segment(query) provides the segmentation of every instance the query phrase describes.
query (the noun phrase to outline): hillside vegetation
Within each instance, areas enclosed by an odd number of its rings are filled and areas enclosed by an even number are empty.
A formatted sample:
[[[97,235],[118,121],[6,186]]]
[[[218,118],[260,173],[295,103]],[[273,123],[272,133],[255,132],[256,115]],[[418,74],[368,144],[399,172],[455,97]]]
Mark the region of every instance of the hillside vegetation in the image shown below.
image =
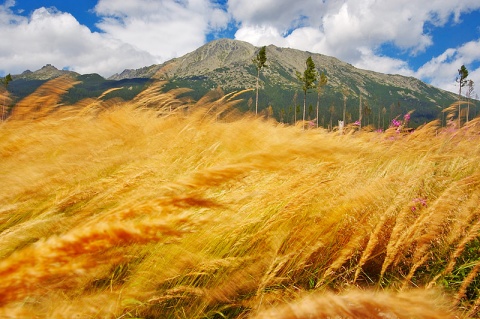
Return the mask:
[[[395,318],[479,318],[480,299],[480,120],[476,118],[460,129],[439,127],[434,121],[408,134],[393,128],[383,133],[360,131],[350,126],[342,133],[292,126],[236,113],[234,108],[242,93],[223,96],[214,90],[196,103],[183,99],[183,88],[160,94],[164,83],[155,83],[130,101],[89,99],[70,106],[56,107],[60,96],[76,83],[60,77],[25,100],[0,127],[0,318]]]
[[[388,123],[397,117],[411,111],[410,126],[415,128],[436,119],[440,120],[445,124],[442,111],[452,103],[458,100],[457,95],[429,85],[415,78],[363,70],[330,56],[271,45],[266,48],[266,63],[259,74],[252,61],[261,49],[246,42],[229,39],[219,39],[211,41],[191,52],[163,63],[144,67],[134,70],[128,69],[107,79],[97,74],[87,74],[81,75],[73,71],[59,70],[48,64],[35,72],[27,71],[19,75],[13,75],[13,80],[9,87],[12,100],[6,109],[32,93],[47,81],[57,77],[69,75],[79,82],[62,96],[60,102],[66,105],[72,104],[86,98],[95,98],[108,90],[112,90],[108,97],[130,100],[142,91],[154,80],[168,81],[163,89],[190,88],[189,96],[196,100],[217,87],[228,93],[251,89],[256,89],[257,75],[259,82],[258,111],[273,117],[278,121],[293,125],[298,117],[302,117],[302,82],[297,79],[296,72],[304,73],[306,59],[311,58],[319,75],[324,72],[327,82],[318,95],[317,89],[311,89],[306,96],[306,119],[313,120],[318,119],[319,126],[332,129],[340,119],[350,124],[360,119],[363,125],[373,125],[380,129],[388,129]],[[253,91],[242,96],[243,101],[237,105],[237,109],[244,111],[255,111],[256,93]],[[477,105],[479,101],[472,100],[471,107],[463,109],[462,118],[473,118],[478,114]],[[451,74],[453,83],[455,74]]]

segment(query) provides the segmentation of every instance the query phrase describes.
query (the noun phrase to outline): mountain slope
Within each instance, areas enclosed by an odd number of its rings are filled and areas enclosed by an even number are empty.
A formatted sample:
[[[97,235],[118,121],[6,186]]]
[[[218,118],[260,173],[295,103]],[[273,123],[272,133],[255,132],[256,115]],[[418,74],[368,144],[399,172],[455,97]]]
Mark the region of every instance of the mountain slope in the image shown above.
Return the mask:
[[[93,97],[98,97],[104,92],[113,88],[119,88],[109,94],[107,98],[120,97],[127,100],[131,99],[143,90],[148,83],[151,82],[149,78],[127,78],[120,80],[108,80],[97,74],[79,74],[72,71],[60,70],[49,64],[38,70],[33,72],[28,70],[19,75],[14,75],[13,80],[9,86],[9,90],[13,98],[13,104],[21,103],[24,98],[29,96],[47,82],[62,76],[67,76],[75,80],[77,84],[68,90],[68,93],[64,94],[61,101],[62,104],[73,104],[83,99]]]
[[[38,70],[33,72],[29,70],[24,71],[22,74],[13,76],[14,80],[24,79],[25,80],[48,80],[65,75],[70,75],[74,77],[81,75],[75,72],[66,70],[59,70],[50,64],[48,64]]]
[[[311,56],[319,72],[325,72],[329,80],[320,97],[318,123],[325,127],[332,127],[343,118],[344,94],[348,95],[345,101],[345,122],[350,123],[362,118],[363,125],[374,124],[375,127],[386,128],[391,120],[413,110],[410,125],[414,127],[437,118],[444,120],[442,110],[458,99],[455,94],[441,90],[412,77],[385,74],[356,68],[335,58],[324,55],[270,45],[267,49],[267,67],[262,70],[260,77],[259,110],[285,123],[293,123],[300,118],[303,106],[303,92],[295,74],[304,71],[306,59]],[[152,79],[168,80],[165,90],[180,87],[192,88],[191,98],[198,99],[209,91],[220,87],[225,93],[255,88],[257,72],[251,60],[260,49],[246,42],[228,39],[222,39],[208,43],[192,52],[158,65],[153,65],[134,70],[130,69],[106,79],[96,74],[81,75],[70,71],[58,70],[50,64],[35,72],[27,71],[20,75],[15,76],[10,88],[17,101],[31,93],[49,79],[68,74],[81,82],[64,95],[62,103],[70,104],[89,97],[97,97],[110,88],[122,88],[112,92],[108,97],[120,97],[124,99],[131,99],[145,88]],[[307,118],[313,121],[316,117],[317,93],[312,92],[307,95]],[[243,111],[252,110],[256,107],[253,103],[255,93],[253,91],[242,95],[245,101],[238,107]],[[476,115],[476,109],[472,108],[470,118]]]
[[[413,110],[412,124],[417,125],[441,116],[441,110],[455,101],[457,97],[451,93],[434,87],[412,77],[385,74],[356,68],[335,58],[324,55],[270,45],[267,49],[267,66],[261,73],[260,107],[264,109],[271,105],[277,119],[291,123],[295,117],[295,106],[301,105],[302,93],[295,75],[297,71],[302,72],[305,68],[305,60],[311,56],[319,72],[325,72],[328,78],[328,83],[321,97],[322,103],[320,115],[325,126],[330,122],[335,123],[341,116],[343,105],[343,91],[347,92],[346,114],[347,122],[355,121],[359,116],[360,94],[362,98],[362,110],[365,124],[374,123],[378,126],[385,126],[392,119]],[[227,92],[255,87],[256,79],[256,71],[252,63],[252,59],[259,48],[245,42],[227,39],[213,41],[186,55],[161,64],[135,70],[127,70],[110,78],[117,80],[128,78],[146,77],[170,80],[170,87],[183,86],[193,88],[199,96],[211,89],[219,86]],[[317,93],[308,94],[309,118],[314,119],[312,110],[316,105]],[[249,109],[247,101],[242,108]],[[294,103],[294,97],[297,90],[298,96]],[[254,94],[246,95],[246,101]]]

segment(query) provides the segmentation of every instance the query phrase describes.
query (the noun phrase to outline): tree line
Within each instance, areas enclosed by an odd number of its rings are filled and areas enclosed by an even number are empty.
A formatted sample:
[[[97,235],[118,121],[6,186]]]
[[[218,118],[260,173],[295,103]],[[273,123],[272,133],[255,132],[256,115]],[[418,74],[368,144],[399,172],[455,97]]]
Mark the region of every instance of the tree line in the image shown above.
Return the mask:
[[[305,60],[305,68],[302,73],[297,70],[295,74],[300,88],[303,93],[303,110],[297,103],[297,92],[294,93],[293,100],[293,108],[279,110],[279,120],[283,121],[293,115],[293,123],[298,122],[297,114],[302,112],[302,118],[303,126],[320,127],[320,101],[328,81],[326,73],[318,70],[311,56]],[[394,111],[401,110],[400,101],[393,103],[388,107],[382,105],[376,98],[370,102],[366,99],[362,99],[362,94],[359,92],[358,117],[352,112],[347,112],[347,102],[351,92],[347,87],[343,86],[340,90],[335,90],[337,95],[339,91],[343,98],[343,108],[338,121],[338,127],[341,128],[348,123],[352,123],[360,128],[363,126],[375,126],[379,129],[388,127],[394,125],[393,120],[397,123],[408,124],[412,110],[404,112],[403,119],[398,119],[399,115],[395,115]],[[458,71],[458,76],[456,80],[459,84],[458,121],[458,126],[461,127],[461,119],[464,118],[467,123],[470,119],[470,106],[474,105],[471,100],[474,98],[474,81],[468,78],[468,71],[463,64]],[[259,85],[260,73],[263,68],[267,67],[267,57],[266,46],[262,46],[259,50],[256,55],[252,60],[257,71],[256,78],[255,115],[259,112],[258,107]],[[322,118],[322,125],[328,127],[331,131],[336,125],[333,120],[336,111],[333,103],[325,110],[329,116],[329,121],[326,117]],[[316,106],[315,108],[310,104],[307,109],[307,94],[314,90],[317,92]],[[267,116],[272,116],[273,112],[272,107],[268,106],[264,111]],[[465,97],[467,98],[466,102],[462,100],[462,88],[466,87]],[[428,117],[431,112],[425,111],[421,118],[424,116]],[[462,104],[466,104],[466,109],[462,111]],[[313,121],[311,118],[313,113],[315,115]]]

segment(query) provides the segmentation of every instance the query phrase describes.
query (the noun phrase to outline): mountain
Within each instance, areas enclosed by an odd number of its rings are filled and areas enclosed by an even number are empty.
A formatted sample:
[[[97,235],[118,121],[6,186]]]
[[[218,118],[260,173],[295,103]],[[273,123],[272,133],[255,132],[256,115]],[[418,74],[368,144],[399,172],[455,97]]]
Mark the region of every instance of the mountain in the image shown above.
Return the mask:
[[[374,123],[383,127],[392,119],[414,110],[412,117],[412,124],[417,125],[440,117],[442,109],[448,106],[458,98],[455,94],[434,87],[415,78],[381,73],[359,69],[334,57],[287,48],[282,48],[271,45],[266,48],[267,56],[267,67],[261,71],[261,86],[259,106],[264,109],[271,105],[277,119],[289,122],[293,119],[295,110],[292,106],[302,104],[303,93],[295,73],[304,71],[306,59],[311,56],[319,72],[325,72],[329,81],[321,97],[321,115],[323,124],[341,119],[343,104],[343,93],[346,89],[347,99],[346,105],[348,122],[355,121],[359,116],[359,107],[361,94],[365,124]],[[126,70],[109,78],[115,80],[130,78],[153,78],[169,80],[169,88],[180,86],[192,88],[200,96],[213,88],[220,87],[227,92],[254,88],[256,83],[256,70],[251,60],[260,49],[243,41],[227,39],[213,41],[192,52],[159,65],[154,65],[136,70]],[[310,118],[313,118],[312,109],[316,107],[317,93],[310,93],[307,100]],[[243,107],[246,111],[249,107],[247,101]],[[244,95],[247,100],[255,94]],[[299,93],[294,103],[295,92]]]
[[[43,67],[37,71],[33,72],[29,70],[24,71],[22,74],[13,76],[14,80],[24,79],[25,80],[48,80],[64,75],[70,75],[75,77],[79,75],[78,73],[72,71],[64,70],[59,70],[50,64],[48,64]]]
[[[262,69],[260,77],[259,108],[263,113],[268,108],[270,113],[280,121],[291,123],[300,117],[300,105],[303,105],[303,92],[295,74],[304,71],[306,59],[311,56],[319,72],[327,74],[328,82],[320,98],[319,123],[324,126],[333,125],[343,117],[344,93],[347,97],[345,102],[347,123],[358,120],[360,105],[364,124],[374,124],[379,127],[386,127],[391,120],[413,110],[411,125],[416,126],[443,116],[441,111],[457,99],[455,94],[434,87],[415,78],[363,70],[330,56],[270,45],[266,48],[267,58],[267,67]],[[192,97],[198,99],[209,91],[220,87],[225,93],[255,88],[257,72],[252,62],[259,48],[242,41],[227,39],[220,39],[208,43],[192,52],[161,64],[148,66],[138,69],[127,69],[106,79],[97,74],[81,75],[70,71],[58,70],[50,64],[35,72],[27,71],[15,77],[10,86],[15,96],[21,98],[50,78],[68,74],[81,81],[64,96],[65,103],[73,103],[83,98],[101,95],[105,91],[114,87],[122,87],[122,90],[113,91],[108,97],[118,96],[128,100],[140,92],[153,79],[169,80],[164,90],[180,87],[193,88]],[[316,117],[317,96],[316,92],[312,92],[307,95],[307,115],[310,120]],[[254,109],[255,91],[245,93],[241,96],[245,101],[238,107],[244,111]]]
[[[63,76],[69,76],[80,82],[68,91],[63,97],[62,103],[67,104],[72,104],[89,97],[97,97],[107,90],[114,88],[122,88],[108,94],[108,98],[119,97],[127,100],[131,99],[143,90],[150,80],[146,78],[129,78],[118,80],[109,80],[97,74],[80,74],[72,71],[60,70],[50,64],[48,64],[38,70],[33,72],[29,70],[25,71],[21,74],[12,76],[13,80],[9,86],[9,90],[12,94],[15,103],[32,93],[43,84],[48,81]]]

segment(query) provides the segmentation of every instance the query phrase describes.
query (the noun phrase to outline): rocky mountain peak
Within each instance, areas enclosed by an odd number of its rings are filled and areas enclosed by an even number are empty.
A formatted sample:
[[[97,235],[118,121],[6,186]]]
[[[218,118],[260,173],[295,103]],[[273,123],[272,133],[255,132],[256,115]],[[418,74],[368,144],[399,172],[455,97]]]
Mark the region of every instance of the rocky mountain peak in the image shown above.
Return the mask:
[[[38,70],[33,72],[29,70],[24,71],[23,73],[19,75],[13,76],[14,79],[40,80],[48,80],[64,75],[69,74],[74,76],[78,76],[79,74],[75,72],[66,70],[60,70],[51,64],[47,64]]]

